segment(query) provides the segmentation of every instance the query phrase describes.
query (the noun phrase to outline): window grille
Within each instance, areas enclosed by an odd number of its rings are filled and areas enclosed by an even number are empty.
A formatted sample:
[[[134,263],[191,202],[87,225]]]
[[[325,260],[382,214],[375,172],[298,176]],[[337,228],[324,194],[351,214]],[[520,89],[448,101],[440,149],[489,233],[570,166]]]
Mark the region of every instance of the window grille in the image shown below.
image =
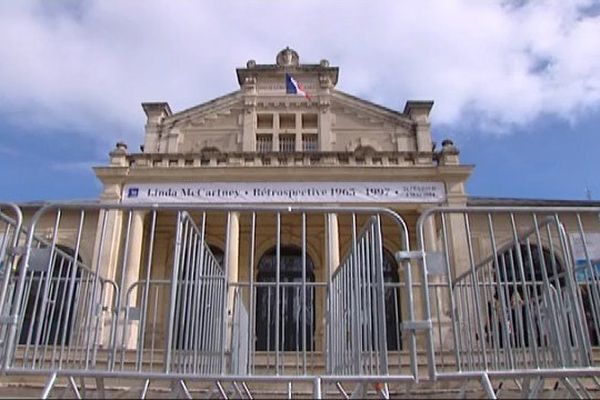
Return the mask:
[[[263,135],[257,135],[256,145],[258,153],[270,152],[273,150],[272,147],[272,135],[265,134]]]
[[[305,152],[317,151],[318,149],[318,138],[316,134],[303,134],[302,137],[303,145],[302,147]]]
[[[282,152],[294,152],[295,150],[295,135],[289,135],[285,134],[287,135],[280,135],[279,138],[279,151]]]

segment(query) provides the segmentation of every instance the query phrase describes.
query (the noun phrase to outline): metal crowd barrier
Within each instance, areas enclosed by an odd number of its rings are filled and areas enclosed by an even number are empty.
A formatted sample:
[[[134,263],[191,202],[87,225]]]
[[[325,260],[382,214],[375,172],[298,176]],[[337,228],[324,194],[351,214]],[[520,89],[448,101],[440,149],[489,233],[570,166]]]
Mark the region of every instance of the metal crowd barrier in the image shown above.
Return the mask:
[[[570,395],[579,396],[577,389],[589,394],[581,379],[590,378],[598,389],[600,370],[593,363],[592,345],[598,346],[600,299],[600,255],[597,248],[600,237],[600,209],[586,208],[492,208],[434,208],[422,214],[418,222],[418,234],[421,247],[429,257],[423,257],[424,270],[427,274],[427,286],[422,289],[425,317],[432,320],[428,347],[430,376],[439,380],[479,375],[491,394],[490,378],[517,379],[525,395],[537,397],[545,379],[555,378],[561,382]]]
[[[286,382],[290,394],[294,385],[309,383],[318,395],[322,385],[320,377],[344,373],[347,378],[361,380],[364,375],[384,376],[388,373],[385,306],[382,296],[385,290],[382,274],[382,234],[408,252],[408,233],[405,223],[395,212],[381,208],[305,207],[265,207],[174,205],[132,206],[70,203],[45,205],[32,216],[20,257],[14,264],[8,286],[12,289],[2,310],[8,312],[3,364],[5,374],[37,374],[48,378],[42,397],[47,397],[59,378],[67,378],[71,388],[79,394],[74,378],[92,378],[103,395],[104,378],[141,379],[140,393],[146,394],[150,380],[172,380],[180,393],[189,393],[185,380],[213,383],[213,389],[224,396],[231,392],[247,396],[265,382]],[[348,369],[340,369],[336,360],[345,340],[337,334],[346,326],[344,304],[335,290],[358,299],[351,312],[360,315],[351,323],[356,336],[351,339],[360,346]],[[342,262],[318,256],[326,246],[335,246],[349,254]],[[337,242],[323,225],[334,216],[343,241]],[[396,375],[397,380],[414,381],[415,374]],[[412,295],[406,295],[406,308],[412,308]],[[416,356],[416,346],[410,348],[412,361]],[[220,255],[214,244],[225,247]],[[349,275],[359,279],[350,283]],[[415,336],[410,326],[405,331]],[[229,390],[221,382],[230,382]]]
[[[0,356],[3,361],[1,368],[4,368],[7,363],[8,338],[12,312],[14,283],[14,273],[16,269],[15,262],[17,255],[15,251],[19,243],[20,236],[22,232],[22,227],[23,217],[21,211],[16,205],[10,204],[0,204],[0,231],[2,234],[0,237],[0,280],[1,284],[0,293]]]
[[[351,250],[334,273],[329,291],[329,317],[328,326],[329,343],[328,350],[329,373],[337,375],[384,375],[388,373],[387,346],[384,295],[382,242],[380,222],[377,217],[372,217],[367,225],[357,235],[355,221],[353,225],[353,237]]]
[[[557,380],[571,396],[591,395],[589,387],[600,388],[594,354],[600,335],[600,208],[437,208],[424,212],[417,222],[416,250],[411,251],[409,230],[399,214],[383,208],[239,206],[54,204],[39,208],[25,230],[18,206],[0,205],[0,259],[2,266],[0,301],[0,352],[4,374],[34,374],[48,378],[41,397],[47,397],[59,378],[65,379],[78,397],[85,388],[84,378],[95,379],[99,395],[104,396],[104,379],[136,379],[142,382],[137,395],[145,397],[151,381],[170,381],[178,394],[190,397],[189,383],[208,395],[251,397],[269,385],[283,386],[290,397],[298,387],[311,387],[313,397],[321,397],[326,389],[348,398],[347,386],[355,384],[352,395],[387,397],[404,385],[478,381],[488,398],[501,394],[501,384],[512,380],[524,396],[536,397],[549,379]],[[397,262],[386,255],[386,247],[394,250]],[[418,366],[427,365],[426,375]]]
[[[81,238],[81,223],[75,239],[77,243],[74,249],[67,248],[57,243],[61,216],[60,210],[55,216],[51,233],[43,236],[36,234],[34,223],[25,233],[24,246],[13,248],[18,257],[14,262],[12,275],[9,279],[10,295],[10,303],[7,309],[8,317],[7,338],[3,362],[5,370],[14,369],[44,370],[67,369],[95,369],[97,360],[99,335],[102,320],[111,309],[100,307],[100,304],[112,301],[117,293],[117,288],[114,282],[101,278],[98,273],[82,262],[79,252],[79,245]]]

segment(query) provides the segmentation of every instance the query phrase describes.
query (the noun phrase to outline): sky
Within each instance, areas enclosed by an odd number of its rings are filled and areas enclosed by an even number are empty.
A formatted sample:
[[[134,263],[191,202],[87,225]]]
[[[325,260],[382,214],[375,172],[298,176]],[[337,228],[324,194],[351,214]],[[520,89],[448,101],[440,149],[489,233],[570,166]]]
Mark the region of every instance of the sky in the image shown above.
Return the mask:
[[[461,151],[461,162],[476,165],[466,189],[471,196],[565,199],[600,199],[599,151],[600,147],[600,0],[491,1],[469,0],[364,1],[282,0],[208,1],[101,0],[77,1],[22,1],[0,0],[0,147],[0,201],[96,199],[102,189],[90,167],[105,164],[117,141],[125,141],[134,152],[143,141],[145,116],[139,103],[149,101],[167,101],[176,112],[238,89],[235,70],[251,59],[259,63],[274,63],[277,52],[288,45],[298,52],[303,63],[318,63],[322,58],[341,68],[338,89],[400,111],[407,100],[435,100],[431,116],[434,141],[451,138]]]

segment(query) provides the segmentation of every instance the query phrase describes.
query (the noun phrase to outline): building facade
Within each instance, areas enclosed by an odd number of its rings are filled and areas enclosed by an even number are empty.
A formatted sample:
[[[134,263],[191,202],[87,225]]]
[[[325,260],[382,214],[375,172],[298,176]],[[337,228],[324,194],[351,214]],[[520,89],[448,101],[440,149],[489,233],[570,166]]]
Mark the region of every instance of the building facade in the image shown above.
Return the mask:
[[[93,352],[93,361],[82,369],[87,373],[137,371],[141,378],[158,371],[180,377],[224,375],[345,376],[396,376],[398,382],[437,377],[436,370],[467,379],[461,372],[506,371],[594,366],[600,328],[600,286],[595,272],[600,260],[600,228],[598,203],[469,198],[464,185],[475,167],[461,164],[457,147],[447,138],[439,146],[432,141],[430,121],[432,101],[408,101],[402,111],[392,110],[337,90],[339,69],[323,59],[317,64],[302,63],[297,52],[287,47],[276,55],[275,64],[258,64],[253,60],[236,70],[239,90],[186,110],[173,112],[167,102],[142,103],[147,118],[143,143],[138,153],[122,142],[111,151],[108,165],[93,168],[103,187],[99,200],[85,204],[21,205],[25,230],[14,239],[25,249],[20,255],[6,250],[18,218],[6,213],[1,260],[6,257],[2,294],[3,314],[14,315],[19,324],[3,324],[4,339],[5,370],[65,371],[67,377]],[[53,357],[43,358],[29,347],[54,350]]]

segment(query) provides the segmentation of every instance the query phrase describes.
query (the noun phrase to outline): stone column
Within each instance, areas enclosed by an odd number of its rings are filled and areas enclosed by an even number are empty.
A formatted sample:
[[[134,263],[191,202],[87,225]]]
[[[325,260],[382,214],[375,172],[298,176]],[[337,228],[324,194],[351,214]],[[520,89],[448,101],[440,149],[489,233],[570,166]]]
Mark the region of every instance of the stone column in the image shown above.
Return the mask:
[[[338,222],[337,214],[324,214],[324,221],[323,256],[323,279],[328,283],[331,276],[340,263],[339,243]],[[316,302],[316,328],[316,340],[315,345],[317,349],[321,348],[325,350],[324,344],[326,343],[326,331],[325,306],[326,302],[317,297]],[[324,296],[327,293],[322,292]]]
[[[333,150],[332,142],[334,141],[332,130],[332,125],[333,115],[331,111],[330,104],[330,96],[322,95],[320,97],[318,124],[319,150],[322,151],[329,151]]]
[[[129,349],[134,349],[137,345],[139,323],[139,319],[131,320],[131,311],[138,307],[138,290],[137,286],[129,290],[140,278],[142,255],[144,224],[144,218],[147,211],[132,211],[130,224],[127,239],[128,240],[124,263],[124,269],[121,273],[120,287],[121,289],[121,304],[123,312],[126,311],[125,307],[129,307],[130,315],[130,320],[127,327],[126,335],[123,341],[123,346]],[[123,223],[126,229],[129,220],[129,214],[124,214]]]
[[[97,272],[100,277],[116,281],[117,277],[116,275],[119,253],[119,245],[121,240],[122,228],[122,212],[118,210],[102,209],[99,213],[99,217],[96,231],[92,262],[92,270]],[[111,314],[104,314],[100,327],[99,338],[100,344],[108,344],[112,333],[111,327],[114,322]],[[112,288],[108,287],[105,290],[110,290],[104,297],[102,306],[106,309],[112,310],[116,305],[113,301],[113,295]]]
[[[327,214],[325,217],[325,250],[327,267],[329,275],[333,274],[334,270],[338,267],[340,263],[339,242],[338,221],[337,214]]]
[[[233,325],[233,312],[235,296],[235,290],[236,286],[231,286],[237,284],[239,273],[239,247],[240,243],[239,238],[240,234],[239,221],[240,216],[239,212],[230,212],[228,216],[227,235],[225,254],[227,265],[227,280],[229,287],[227,295],[227,339],[226,348],[229,348]]]
[[[302,130],[302,113],[300,112],[296,112],[295,115],[296,116],[295,123],[295,151],[299,152],[303,151]]]

